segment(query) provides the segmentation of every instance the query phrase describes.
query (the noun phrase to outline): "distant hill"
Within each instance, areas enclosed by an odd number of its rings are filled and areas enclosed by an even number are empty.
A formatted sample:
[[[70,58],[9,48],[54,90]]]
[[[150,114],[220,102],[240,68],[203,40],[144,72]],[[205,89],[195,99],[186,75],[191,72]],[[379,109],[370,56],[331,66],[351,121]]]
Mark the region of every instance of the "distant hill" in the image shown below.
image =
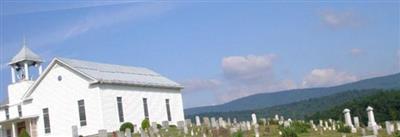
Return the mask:
[[[283,105],[268,107],[261,109],[247,110],[239,111],[217,112],[211,112],[203,113],[192,115],[188,115],[187,118],[193,118],[195,115],[213,117],[226,117],[237,118],[240,120],[250,120],[250,116],[254,111],[258,116],[263,117],[273,117],[275,114],[282,115],[286,118],[297,119],[307,119],[312,116],[316,113],[321,111],[325,111],[354,100],[358,100],[362,98],[386,91],[391,91],[389,90],[368,89],[370,90],[357,90],[338,93],[332,95],[315,98],[301,101]],[[400,94],[400,90],[396,90],[399,92]],[[337,116],[341,116],[340,114]]]
[[[270,93],[265,93],[257,94],[249,96],[234,100],[230,102],[224,104],[213,106],[209,106],[193,108],[185,109],[185,115],[191,115],[200,113],[211,112],[226,112],[231,111],[252,110],[281,105],[287,104],[300,101],[309,99],[314,98],[331,95],[337,93],[349,91],[353,90],[374,89],[400,89],[400,73],[391,75],[385,76],[368,79],[346,84],[332,87],[320,88],[297,89]]]
[[[328,110],[316,113],[307,119],[326,119],[330,118],[337,119],[343,119],[342,111],[346,108],[350,109],[351,116],[358,116],[365,126],[368,120],[366,109],[369,105],[374,108],[375,121],[380,122],[395,120],[400,120],[400,90],[394,90],[389,92],[380,92],[373,95],[363,97],[356,100],[353,100],[334,107]]]

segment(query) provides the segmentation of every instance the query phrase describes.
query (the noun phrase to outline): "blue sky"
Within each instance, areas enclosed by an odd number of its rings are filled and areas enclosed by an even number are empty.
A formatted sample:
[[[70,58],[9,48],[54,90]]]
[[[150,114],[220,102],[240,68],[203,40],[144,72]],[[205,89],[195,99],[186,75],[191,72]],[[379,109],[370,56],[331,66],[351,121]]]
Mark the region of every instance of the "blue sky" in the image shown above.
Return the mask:
[[[223,103],[236,98],[264,92],[273,92],[288,89],[327,86],[331,86],[367,78],[397,73],[400,69],[400,3],[393,1],[380,2],[376,1],[362,2],[218,2],[99,2],[94,1],[76,2],[59,1],[55,2],[19,2],[1,1],[1,66],[0,99],[5,99],[7,86],[10,82],[10,70],[7,64],[20,49],[23,35],[27,38],[28,47],[43,57],[47,63],[54,57],[63,57],[116,64],[147,67],[184,85],[183,98],[185,108]]]

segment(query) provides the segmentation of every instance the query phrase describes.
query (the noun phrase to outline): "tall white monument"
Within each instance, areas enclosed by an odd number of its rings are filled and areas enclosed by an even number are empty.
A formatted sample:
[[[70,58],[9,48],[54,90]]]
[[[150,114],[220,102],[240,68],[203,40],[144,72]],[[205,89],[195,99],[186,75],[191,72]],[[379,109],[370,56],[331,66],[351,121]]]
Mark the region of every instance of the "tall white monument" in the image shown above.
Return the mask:
[[[346,108],[345,110],[344,108],[343,114],[344,112],[345,121],[345,125],[350,127],[352,129],[352,133],[355,133],[356,131],[356,130],[353,125],[351,119],[350,110]]]
[[[252,120],[252,125],[256,125],[257,123],[257,118],[255,113],[253,113],[251,114]]]
[[[368,128],[373,129],[375,127],[377,127],[377,123],[375,121],[374,113],[373,112],[373,108],[370,106],[368,106],[366,110],[368,115]]]

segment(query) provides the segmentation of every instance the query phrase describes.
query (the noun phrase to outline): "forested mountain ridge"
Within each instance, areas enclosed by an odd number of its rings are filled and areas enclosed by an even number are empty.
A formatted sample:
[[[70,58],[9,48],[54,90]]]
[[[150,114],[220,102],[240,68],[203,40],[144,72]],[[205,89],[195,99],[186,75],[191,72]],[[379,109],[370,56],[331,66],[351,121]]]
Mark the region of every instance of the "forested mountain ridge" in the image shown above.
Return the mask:
[[[241,111],[217,112],[214,112],[195,114],[200,116],[217,117],[226,117],[237,118],[240,120],[249,120],[251,113],[255,113],[261,117],[273,117],[275,114],[282,115],[286,118],[299,119],[307,119],[312,116],[316,113],[321,111],[325,111],[346,103],[347,102],[361,99],[379,93],[388,91],[389,92],[393,92],[390,90],[368,89],[370,90],[355,90],[344,92],[338,93],[331,95],[318,98],[315,98],[301,101],[288,104],[275,106],[271,107],[267,107],[262,109],[247,110]],[[188,115],[187,118],[192,118],[196,115]],[[395,91],[400,92],[400,89]],[[341,116],[341,113],[337,115]]]
[[[198,113],[221,112],[237,111],[248,110],[252,110],[281,105],[288,104],[309,99],[314,98],[331,95],[337,93],[350,91],[354,90],[373,89],[400,89],[400,73],[396,74],[362,80],[355,82],[332,87],[320,88],[298,89],[268,93],[263,93],[249,96],[234,100],[230,102],[224,104],[213,106],[209,106],[193,108],[185,109],[185,115],[193,115]]]

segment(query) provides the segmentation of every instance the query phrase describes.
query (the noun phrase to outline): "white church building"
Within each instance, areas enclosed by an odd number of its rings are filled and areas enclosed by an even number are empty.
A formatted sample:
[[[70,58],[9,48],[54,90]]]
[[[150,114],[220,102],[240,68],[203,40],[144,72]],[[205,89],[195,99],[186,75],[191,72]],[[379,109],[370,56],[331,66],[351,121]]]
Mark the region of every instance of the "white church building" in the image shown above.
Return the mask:
[[[62,58],[54,58],[42,72],[42,66],[43,60],[28,48],[24,45],[19,52],[11,61],[9,65],[11,69],[12,82],[8,87],[8,102],[0,106],[0,137],[17,137],[24,128],[32,137],[56,136],[57,137],[72,137],[73,127],[79,134],[84,136],[97,134],[99,130],[106,130],[110,132],[118,130],[121,124],[125,122],[130,122],[139,127],[143,119],[147,118],[152,122],[162,123],[164,121],[169,121],[171,125],[184,120],[184,116],[181,92],[182,86],[175,82],[153,71],[146,68],[106,64],[72,59]]]

